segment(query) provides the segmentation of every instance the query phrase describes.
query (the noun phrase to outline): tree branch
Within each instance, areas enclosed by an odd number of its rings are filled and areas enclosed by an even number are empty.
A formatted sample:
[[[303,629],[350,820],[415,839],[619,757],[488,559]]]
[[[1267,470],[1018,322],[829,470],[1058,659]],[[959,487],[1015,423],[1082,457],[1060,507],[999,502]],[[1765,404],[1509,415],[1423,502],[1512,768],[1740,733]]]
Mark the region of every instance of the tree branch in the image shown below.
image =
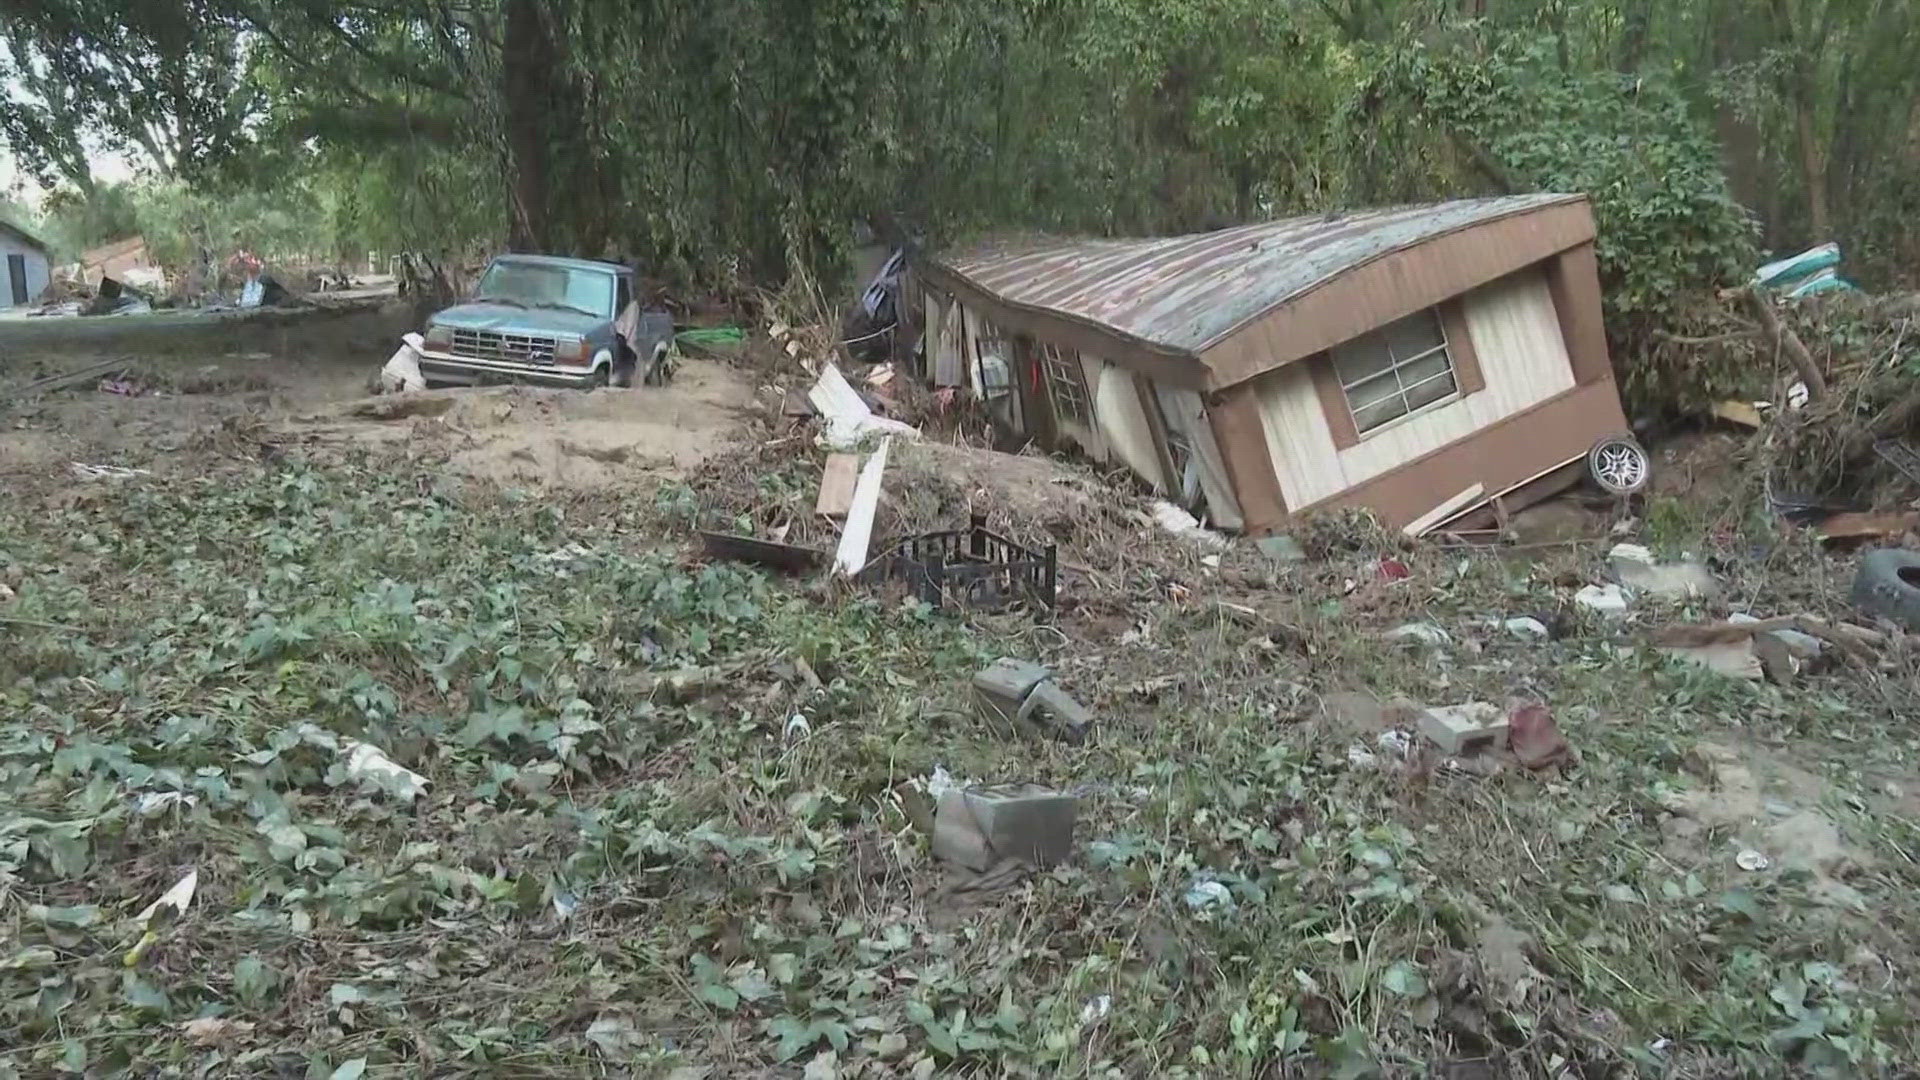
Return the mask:
[[[1825,378],[1805,345],[1794,331],[1781,322],[1769,296],[1760,287],[1746,289],[1745,296],[1749,305],[1756,315],[1766,336],[1778,352],[1784,352],[1807,388],[1809,404],[1826,396],[1827,387]]]

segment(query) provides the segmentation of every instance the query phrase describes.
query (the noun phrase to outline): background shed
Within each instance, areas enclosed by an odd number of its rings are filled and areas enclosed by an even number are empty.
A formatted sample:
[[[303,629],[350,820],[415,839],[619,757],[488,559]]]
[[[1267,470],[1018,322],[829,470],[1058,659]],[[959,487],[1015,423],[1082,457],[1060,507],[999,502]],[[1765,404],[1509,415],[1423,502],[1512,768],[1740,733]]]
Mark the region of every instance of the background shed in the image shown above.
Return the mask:
[[[0,220],[0,306],[18,306],[35,301],[48,286],[50,275],[50,255],[47,246],[22,228]]]

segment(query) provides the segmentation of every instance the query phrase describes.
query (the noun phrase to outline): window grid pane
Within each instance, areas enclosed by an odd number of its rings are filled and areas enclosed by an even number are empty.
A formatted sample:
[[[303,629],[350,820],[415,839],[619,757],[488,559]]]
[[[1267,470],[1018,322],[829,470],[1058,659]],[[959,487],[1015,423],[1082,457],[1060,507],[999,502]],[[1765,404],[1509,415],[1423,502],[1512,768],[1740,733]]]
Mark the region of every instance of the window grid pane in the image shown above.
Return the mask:
[[[1434,311],[1430,310],[1402,320],[1344,346],[1335,352],[1334,365],[1358,433],[1363,433],[1454,395],[1458,389],[1444,328]]]
[[[1062,350],[1052,345],[1042,345],[1042,365],[1057,412],[1083,423],[1091,423],[1091,413],[1082,379],[1078,371],[1079,361],[1077,353],[1071,350]]]

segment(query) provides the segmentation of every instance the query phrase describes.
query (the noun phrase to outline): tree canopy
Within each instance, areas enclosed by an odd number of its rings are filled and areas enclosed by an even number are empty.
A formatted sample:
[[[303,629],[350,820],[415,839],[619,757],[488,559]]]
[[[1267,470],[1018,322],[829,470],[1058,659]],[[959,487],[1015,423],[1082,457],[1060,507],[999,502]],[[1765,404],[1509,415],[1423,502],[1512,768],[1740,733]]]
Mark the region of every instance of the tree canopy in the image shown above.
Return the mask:
[[[664,276],[712,288],[832,272],[859,224],[936,241],[989,227],[1146,234],[1370,203],[1543,188],[1585,190],[1597,205],[1615,336],[1630,336],[1671,315],[1689,294],[1741,275],[1759,251],[1840,240],[1851,272],[1871,285],[1897,286],[1920,264],[1912,216],[1920,208],[1919,13],[1904,0],[1282,0],[720,0],[695,6],[654,0],[202,0],[130,11],[94,0],[6,1],[0,132],[35,175],[89,197],[88,147],[130,151],[155,179],[205,193],[296,188],[307,193],[315,242],[341,250],[447,251],[496,245],[645,259]]]

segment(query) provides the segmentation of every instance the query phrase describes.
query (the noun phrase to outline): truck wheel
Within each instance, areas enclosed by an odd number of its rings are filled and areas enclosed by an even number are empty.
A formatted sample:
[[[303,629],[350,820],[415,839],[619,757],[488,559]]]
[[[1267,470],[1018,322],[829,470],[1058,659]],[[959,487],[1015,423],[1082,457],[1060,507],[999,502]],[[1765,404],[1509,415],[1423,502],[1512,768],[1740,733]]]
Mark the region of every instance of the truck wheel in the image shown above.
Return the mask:
[[[1588,472],[1598,487],[1611,495],[1624,496],[1635,494],[1645,488],[1650,478],[1650,460],[1644,448],[1630,435],[1613,435],[1598,440],[1590,450],[1587,459]]]
[[[1851,591],[1851,601],[1864,612],[1885,617],[1910,630],[1920,630],[1920,554],[1904,549],[1880,549],[1868,553],[1860,562]]]

